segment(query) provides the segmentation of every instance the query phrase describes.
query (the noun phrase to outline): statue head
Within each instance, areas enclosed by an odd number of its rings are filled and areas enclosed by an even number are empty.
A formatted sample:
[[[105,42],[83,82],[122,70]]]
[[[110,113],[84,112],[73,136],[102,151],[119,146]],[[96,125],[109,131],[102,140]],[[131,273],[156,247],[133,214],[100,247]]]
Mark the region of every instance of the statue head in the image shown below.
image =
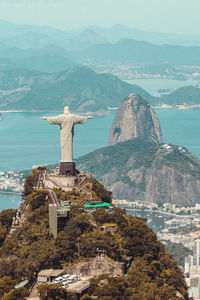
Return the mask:
[[[69,108],[70,107],[66,106],[64,108],[64,114],[69,114]]]

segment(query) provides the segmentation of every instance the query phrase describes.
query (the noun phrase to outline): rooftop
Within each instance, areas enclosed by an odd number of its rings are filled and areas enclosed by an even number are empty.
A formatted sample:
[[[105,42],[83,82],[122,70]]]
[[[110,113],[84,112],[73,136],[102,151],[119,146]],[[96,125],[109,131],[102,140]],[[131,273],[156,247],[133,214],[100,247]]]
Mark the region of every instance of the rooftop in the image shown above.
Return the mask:
[[[43,277],[47,277],[51,276],[56,277],[62,274],[64,271],[63,269],[48,269],[46,270],[41,270],[38,274],[38,276]]]

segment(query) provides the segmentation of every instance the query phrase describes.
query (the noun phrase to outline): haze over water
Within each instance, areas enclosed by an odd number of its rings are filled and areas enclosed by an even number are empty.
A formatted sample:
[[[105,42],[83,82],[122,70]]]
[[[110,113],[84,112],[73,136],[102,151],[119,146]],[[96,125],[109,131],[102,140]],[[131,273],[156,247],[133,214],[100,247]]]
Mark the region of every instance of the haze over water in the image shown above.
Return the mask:
[[[58,163],[60,159],[59,130],[59,126],[47,124],[49,123],[39,118],[44,115],[49,116],[59,114],[57,113],[46,114],[42,113],[4,113],[5,118],[0,123],[0,138],[1,142],[0,153],[0,171],[31,169],[32,165]],[[172,108],[168,109],[157,109],[155,111],[159,119],[163,136],[163,142],[171,143],[185,146],[189,151],[200,159],[200,142],[199,138],[200,118],[200,109],[186,110],[180,110]],[[78,157],[107,145],[108,137],[109,133],[114,117],[116,111],[111,111],[110,115],[102,117],[96,117],[92,120],[88,120],[84,125],[76,125],[75,129],[74,144],[74,158]],[[170,80],[141,80],[141,86],[152,94],[160,88],[168,88],[173,87]],[[16,195],[0,194],[0,210],[12,207],[19,207],[20,196]],[[185,85],[185,81],[176,83]],[[197,83],[191,81],[191,85]]]
[[[6,117],[0,123],[0,136],[1,140],[0,155],[0,171],[17,170],[31,169],[33,165],[58,163],[60,159],[60,131],[59,126],[47,124],[49,123],[39,118],[44,115],[48,116],[60,114],[60,112],[50,113],[19,113],[21,112],[11,113],[2,113]],[[163,141],[185,146],[193,154],[200,158],[200,142],[198,138],[200,125],[200,109],[189,110],[167,109],[160,109],[156,108],[155,111],[159,119],[163,136]],[[84,125],[75,125],[74,146],[74,158],[78,157],[100,148],[107,146],[108,136],[114,117],[116,111],[114,110],[109,115],[101,117],[96,117],[92,120],[88,120]],[[157,90],[161,88],[174,88],[176,83],[178,87],[190,84],[196,85],[196,81],[176,81],[158,79],[160,80],[141,80],[141,85],[139,80],[131,82],[139,84],[149,92],[153,94]]]

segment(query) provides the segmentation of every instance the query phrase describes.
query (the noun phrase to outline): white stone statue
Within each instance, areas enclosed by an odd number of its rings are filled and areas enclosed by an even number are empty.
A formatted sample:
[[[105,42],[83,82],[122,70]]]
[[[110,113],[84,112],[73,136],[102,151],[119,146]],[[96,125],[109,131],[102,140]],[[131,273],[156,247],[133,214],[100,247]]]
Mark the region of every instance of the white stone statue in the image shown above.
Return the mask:
[[[73,160],[73,141],[74,129],[74,125],[79,124],[83,124],[88,119],[93,119],[93,117],[91,116],[81,116],[69,113],[69,109],[67,105],[64,109],[64,114],[53,117],[41,117],[41,119],[46,120],[48,120],[49,124],[55,124],[60,125],[60,140],[62,156],[62,162],[72,162]]]

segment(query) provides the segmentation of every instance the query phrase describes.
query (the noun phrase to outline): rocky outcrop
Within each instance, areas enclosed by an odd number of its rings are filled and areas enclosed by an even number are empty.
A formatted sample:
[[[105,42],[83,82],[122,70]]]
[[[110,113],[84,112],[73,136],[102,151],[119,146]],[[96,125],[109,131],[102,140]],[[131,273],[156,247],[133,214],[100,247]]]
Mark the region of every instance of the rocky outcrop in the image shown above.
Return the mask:
[[[77,161],[79,169],[86,170],[90,172],[110,190],[113,194],[113,199],[127,199],[133,201],[137,200],[141,201],[159,203],[170,203],[182,206],[192,205],[199,202],[200,196],[200,161],[189,153],[185,148],[172,145],[167,148],[163,145],[158,145],[154,143],[136,139],[120,143],[113,146],[100,149],[81,158]]]
[[[89,154],[81,158],[77,161],[79,169],[85,170],[91,173],[111,191],[114,199],[125,199],[133,201],[139,200],[145,202],[170,203],[182,206],[192,205],[199,203],[200,195],[200,161],[192,155],[183,147],[172,145],[161,145],[162,137],[159,122],[153,110],[147,102],[139,96],[131,94],[123,101],[118,110],[113,123],[109,139],[109,147],[103,148]]]
[[[109,184],[108,178],[110,178],[109,173],[101,178],[101,182],[107,182],[109,188],[113,193],[113,199],[126,199],[134,201],[139,200],[149,203],[165,203],[165,202],[174,204],[182,206],[187,206],[195,205],[195,203],[199,203],[200,195],[200,179],[194,179],[193,175],[187,174],[183,174],[178,170],[174,168],[163,165],[162,168],[158,169],[155,162],[152,167],[144,172],[143,168],[134,170],[134,169],[129,172],[128,175],[130,179],[130,184],[125,184],[124,182],[118,181]],[[143,184],[144,188],[140,189]],[[133,179],[132,181],[131,176]]]
[[[117,143],[133,139],[134,138],[138,138],[158,143],[162,143],[162,136],[158,119],[150,104],[138,95],[136,94],[130,94],[121,104],[117,112],[110,132],[108,144],[109,146],[114,145]]]

